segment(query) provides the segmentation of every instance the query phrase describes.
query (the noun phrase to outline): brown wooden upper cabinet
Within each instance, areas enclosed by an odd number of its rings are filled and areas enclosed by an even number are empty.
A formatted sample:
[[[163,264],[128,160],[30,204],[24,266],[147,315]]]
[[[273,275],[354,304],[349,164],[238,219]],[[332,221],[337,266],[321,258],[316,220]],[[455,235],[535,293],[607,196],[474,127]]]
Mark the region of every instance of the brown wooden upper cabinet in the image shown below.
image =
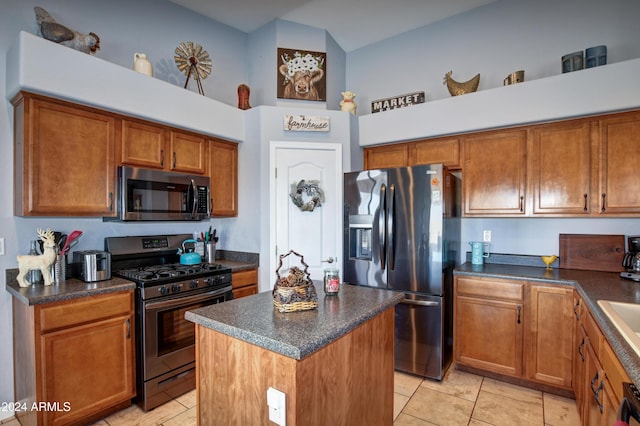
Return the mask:
[[[462,182],[463,192],[464,216],[523,216],[527,213],[526,198],[526,161],[527,131],[520,129],[510,129],[482,133],[465,136],[462,140],[463,147]]]
[[[385,168],[402,167],[406,167],[408,164],[408,145],[403,143],[399,144],[395,144],[368,148],[364,148],[364,169],[369,170]]]
[[[364,169],[369,170],[382,168],[403,167],[416,165],[441,163],[454,170],[460,168],[460,147],[459,138],[440,138],[373,147],[364,148]]]
[[[204,136],[180,131],[151,123],[127,119],[123,119],[122,124],[121,155],[120,164],[195,174],[206,174],[206,152],[207,144]]]
[[[533,127],[531,133],[531,143],[528,153],[530,176],[532,186],[533,208],[533,214],[569,215],[578,216],[590,214],[592,202],[597,196],[591,192],[592,167],[591,120],[577,120],[566,123],[557,123]]]
[[[116,119],[111,115],[89,107],[82,107],[66,102],[22,92],[12,102],[14,106],[14,157],[15,177],[14,214],[18,216],[115,216],[115,169]]]
[[[411,142],[409,148],[409,165],[436,164],[441,163],[453,170],[460,169],[460,145],[459,138],[442,138]]]
[[[628,113],[611,115],[598,120],[599,130],[599,153],[598,198],[597,206],[594,213],[604,215],[623,215],[640,213],[640,180],[637,175],[638,165],[640,161],[640,110]]]
[[[218,217],[224,217],[237,216],[238,212],[237,202],[238,194],[238,144],[216,139],[208,139],[209,151],[209,163],[208,167],[211,180],[211,191],[213,211],[213,216]]]

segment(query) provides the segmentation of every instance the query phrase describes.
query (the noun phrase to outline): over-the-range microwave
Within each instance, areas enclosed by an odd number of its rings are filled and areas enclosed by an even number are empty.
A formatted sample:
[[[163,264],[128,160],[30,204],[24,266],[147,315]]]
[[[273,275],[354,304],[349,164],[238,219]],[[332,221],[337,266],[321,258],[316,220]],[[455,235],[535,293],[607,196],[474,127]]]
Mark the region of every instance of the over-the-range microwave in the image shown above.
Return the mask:
[[[114,218],[104,218],[104,220],[135,221],[198,221],[210,218],[211,211],[210,200],[210,180],[209,176],[203,176],[141,168],[125,166],[120,166],[118,170],[118,189],[117,200],[118,216]]]

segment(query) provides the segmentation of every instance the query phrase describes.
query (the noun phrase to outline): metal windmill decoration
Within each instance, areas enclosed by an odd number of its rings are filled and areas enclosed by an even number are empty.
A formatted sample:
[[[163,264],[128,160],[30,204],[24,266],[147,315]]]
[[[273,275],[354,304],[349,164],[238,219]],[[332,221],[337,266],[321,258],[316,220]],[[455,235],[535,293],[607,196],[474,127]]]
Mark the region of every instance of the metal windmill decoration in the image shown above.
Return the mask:
[[[177,66],[180,71],[185,73],[186,77],[184,88],[186,88],[192,74],[197,84],[198,90],[201,95],[204,95],[201,80],[205,79],[211,73],[212,65],[208,52],[203,49],[201,45],[190,42],[182,42],[176,47],[174,59]]]

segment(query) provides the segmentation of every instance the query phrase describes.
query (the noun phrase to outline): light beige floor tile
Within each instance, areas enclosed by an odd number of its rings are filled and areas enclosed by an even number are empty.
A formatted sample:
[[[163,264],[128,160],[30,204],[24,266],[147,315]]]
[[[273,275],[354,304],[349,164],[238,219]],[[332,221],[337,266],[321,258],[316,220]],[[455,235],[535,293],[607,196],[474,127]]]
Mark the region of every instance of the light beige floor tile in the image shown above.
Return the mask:
[[[575,400],[561,397],[560,396],[544,393],[543,397],[544,409],[544,416],[545,424],[551,426],[579,426],[581,423]]]
[[[436,391],[421,386],[414,394],[405,407],[402,413],[439,425],[466,425],[470,419],[474,404],[473,402]]]
[[[197,407],[192,407],[186,411],[162,423],[162,426],[197,426]]]
[[[103,419],[100,420],[96,422],[91,424],[90,426],[109,426],[107,422]],[[4,426],[6,425],[1,425]]]
[[[13,417],[2,420],[0,423],[3,426],[20,426],[20,422],[14,417]]]
[[[519,401],[542,404],[542,392],[500,381],[488,378],[484,378],[481,388],[481,392],[484,391],[500,395],[508,396],[509,398],[519,400]]]
[[[394,374],[394,391],[403,395],[410,397],[416,390],[423,380],[423,378],[400,372],[396,371]]]
[[[394,422],[394,426],[430,426],[434,424],[418,418],[404,414],[401,414]]]
[[[140,407],[135,404],[106,418],[107,423],[111,426],[137,426],[158,425],[187,410],[183,405],[173,400],[145,413]]]
[[[197,402],[196,397],[196,391],[195,389],[182,395],[174,399],[186,407],[189,408],[195,407]]]
[[[520,426],[541,426],[544,424],[542,399],[538,402],[525,401],[512,398],[510,394],[501,394],[491,393],[481,390],[479,394],[473,410],[472,418],[481,421],[492,424],[497,426],[518,424]]]
[[[456,370],[451,368],[442,381],[438,381],[425,379],[422,383],[421,386],[471,401],[475,401],[484,379],[480,376],[469,373]]]
[[[394,419],[396,419],[403,409],[409,400],[410,398],[407,396],[400,394],[396,392],[395,394],[394,392]]]
[[[468,426],[495,426],[490,423],[483,422],[472,418]]]

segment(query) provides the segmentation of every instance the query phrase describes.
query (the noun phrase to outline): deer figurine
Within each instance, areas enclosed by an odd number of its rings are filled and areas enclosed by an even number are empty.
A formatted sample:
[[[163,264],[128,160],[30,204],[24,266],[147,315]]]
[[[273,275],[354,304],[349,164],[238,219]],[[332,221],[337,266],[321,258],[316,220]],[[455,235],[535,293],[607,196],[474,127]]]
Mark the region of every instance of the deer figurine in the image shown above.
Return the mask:
[[[19,271],[17,278],[20,287],[27,287],[31,284],[25,279],[25,275],[32,269],[39,269],[42,273],[44,280],[44,285],[52,285],[52,279],[50,267],[56,260],[56,246],[54,233],[49,228],[45,231],[38,229],[37,231],[38,235],[43,242],[43,254],[39,255],[19,255],[17,256]]]

